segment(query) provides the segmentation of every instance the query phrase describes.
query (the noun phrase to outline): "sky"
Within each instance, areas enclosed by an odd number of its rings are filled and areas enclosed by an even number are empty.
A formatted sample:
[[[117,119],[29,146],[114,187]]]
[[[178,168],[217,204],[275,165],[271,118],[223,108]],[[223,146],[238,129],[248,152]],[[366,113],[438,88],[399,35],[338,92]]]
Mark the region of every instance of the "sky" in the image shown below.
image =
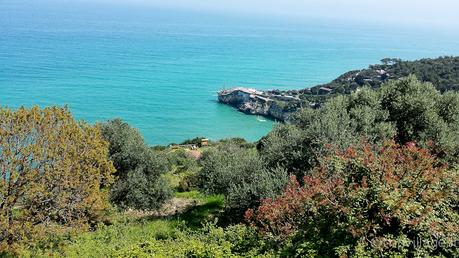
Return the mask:
[[[318,18],[323,19],[338,20],[345,20],[361,22],[384,23],[425,26],[457,28],[459,32],[459,0],[353,0],[59,0],[62,1],[85,1],[92,2],[96,1],[107,4],[147,6],[187,9],[195,11],[206,11],[219,12],[227,14],[265,16],[280,17],[297,20]]]
[[[443,29],[459,33],[459,0],[330,0],[33,0],[0,0],[0,7],[2,2],[9,2],[17,3],[22,1],[27,5],[34,4],[38,5],[43,2],[53,3],[57,6],[67,4],[81,3],[90,8],[97,9],[104,6],[121,6],[148,7],[171,8],[183,11],[204,12],[210,12],[214,14],[236,15],[259,17],[263,19],[282,19],[294,21],[310,21],[315,19],[328,20],[333,22],[347,21],[383,25],[394,25],[424,27]]]

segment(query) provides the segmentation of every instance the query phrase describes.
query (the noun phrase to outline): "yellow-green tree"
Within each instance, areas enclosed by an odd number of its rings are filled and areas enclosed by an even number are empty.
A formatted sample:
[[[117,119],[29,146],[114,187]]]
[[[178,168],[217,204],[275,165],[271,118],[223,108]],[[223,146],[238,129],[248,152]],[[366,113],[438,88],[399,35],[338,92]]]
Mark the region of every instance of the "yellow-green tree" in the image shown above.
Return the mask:
[[[21,108],[14,110],[6,108],[0,108],[0,169],[1,173],[0,186],[0,252],[13,249],[17,243],[33,240],[54,228],[83,229],[98,219],[100,215],[108,206],[106,187],[112,183],[114,168],[108,157],[108,144],[101,136],[99,128],[80,122],[76,122],[67,108],[51,107],[42,109],[34,107],[29,109]]]

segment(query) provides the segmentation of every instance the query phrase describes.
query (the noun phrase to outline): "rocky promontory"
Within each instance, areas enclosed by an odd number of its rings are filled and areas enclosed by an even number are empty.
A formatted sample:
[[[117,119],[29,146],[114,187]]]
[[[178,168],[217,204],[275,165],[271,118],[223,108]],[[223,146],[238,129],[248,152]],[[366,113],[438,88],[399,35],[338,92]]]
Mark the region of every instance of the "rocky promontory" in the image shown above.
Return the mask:
[[[287,121],[290,115],[301,107],[304,102],[298,96],[285,94],[280,92],[278,93],[271,91],[260,91],[252,88],[236,87],[235,88],[222,90],[218,93],[218,98],[219,102],[230,105],[247,114],[259,115],[275,119],[281,121]]]

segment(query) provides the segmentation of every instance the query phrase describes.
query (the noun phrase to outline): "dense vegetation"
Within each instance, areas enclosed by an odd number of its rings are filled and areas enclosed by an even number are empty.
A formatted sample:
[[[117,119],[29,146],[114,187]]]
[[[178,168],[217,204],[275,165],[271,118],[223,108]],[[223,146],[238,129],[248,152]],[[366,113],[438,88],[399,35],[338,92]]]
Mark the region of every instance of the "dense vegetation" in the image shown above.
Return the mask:
[[[317,165],[318,158],[329,153],[328,144],[340,149],[353,145],[364,139],[373,144],[380,144],[388,139],[393,139],[398,143],[403,145],[409,142],[415,142],[431,151],[440,158],[449,161],[452,165],[458,163],[459,153],[459,134],[457,134],[459,126],[459,116],[457,112],[459,104],[459,94],[451,92],[442,95],[429,83],[423,83],[412,76],[395,81],[391,81],[379,89],[375,90],[364,88],[353,94],[339,96],[329,101],[321,109],[305,109],[296,114],[294,125],[280,125],[259,142],[260,155],[270,167],[280,166],[301,177],[305,173]]]
[[[65,108],[2,110],[0,124],[3,177],[1,188],[1,250],[5,254],[26,256],[111,257],[432,257],[459,257],[457,246],[459,235],[459,93],[438,91],[439,87],[410,76],[395,80],[390,80],[377,87],[365,87],[355,92],[330,99],[320,108],[299,110],[292,124],[279,124],[266,136],[254,145],[241,139],[222,140],[197,149],[148,147],[138,132],[119,119],[95,126],[75,122]],[[387,65],[394,66],[399,60],[386,60]],[[17,179],[25,176],[31,182],[26,184]],[[8,185],[19,183],[23,192]],[[52,229],[48,235],[43,229]]]
[[[448,169],[447,165],[439,161],[427,150],[417,147],[414,142],[402,147],[392,142],[387,142],[380,147],[375,147],[367,143],[360,144],[356,147],[351,147],[322,158],[316,168],[303,179],[303,184],[298,183],[294,176],[282,195],[274,199],[265,199],[256,211],[248,210],[246,214],[247,219],[268,239],[286,247],[284,251],[290,256],[316,255],[322,257],[344,256],[363,257],[400,256],[415,256],[424,257],[434,255],[449,257],[457,256],[459,251],[453,247],[459,236],[459,214],[456,206],[451,204],[457,201],[457,184],[459,180],[459,172],[455,169]],[[430,242],[440,238],[445,243],[441,249],[427,244],[416,246],[412,243],[419,239]]]
[[[198,180],[200,188],[206,193],[213,194],[223,194],[226,198],[226,207],[229,213],[233,214],[233,218],[242,214],[248,208],[256,207],[261,199],[274,197],[281,192],[287,181],[287,174],[285,170],[281,169],[274,169],[270,170],[266,169],[262,160],[256,150],[252,148],[241,147],[230,142],[222,144],[205,152],[200,160],[201,169],[198,175]]]
[[[431,82],[440,92],[444,92],[452,90],[459,90],[459,57],[441,57],[434,59],[424,59],[413,61],[405,61],[393,58],[386,58],[381,60],[382,64],[372,65],[367,69],[352,71],[346,73],[329,83],[313,87],[309,90],[304,91],[313,95],[319,93],[321,87],[329,87],[335,93],[341,94],[354,92],[358,88],[368,86],[374,88],[378,88],[383,84],[391,80],[396,80],[410,75],[414,75],[423,82]]]
[[[101,125],[102,136],[109,142],[109,156],[113,163],[116,169],[116,180],[110,192],[110,199],[112,203],[124,208],[149,209],[158,209],[171,195],[171,191],[165,181],[161,176],[167,171],[167,164],[165,158],[161,157],[145,144],[144,139],[138,131],[119,119],[116,119]]]
[[[44,239],[49,235],[56,233],[64,233],[83,230],[102,219],[103,211],[109,206],[106,188],[112,183],[114,168],[108,157],[107,144],[102,137],[98,128],[76,122],[67,109],[55,108],[46,108],[42,110],[36,107],[31,109],[21,108],[15,111],[7,109],[0,109],[0,165],[1,169],[0,194],[0,251],[16,252],[19,244],[36,244],[32,241]]]

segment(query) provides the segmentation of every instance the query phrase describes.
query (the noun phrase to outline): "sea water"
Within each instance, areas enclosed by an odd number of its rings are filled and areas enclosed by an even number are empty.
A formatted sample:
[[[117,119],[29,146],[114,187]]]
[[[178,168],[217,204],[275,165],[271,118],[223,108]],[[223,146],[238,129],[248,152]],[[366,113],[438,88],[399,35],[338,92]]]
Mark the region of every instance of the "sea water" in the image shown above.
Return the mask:
[[[420,58],[459,54],[459,40],[452,35],[419,29],[415,30],[356,24],[335,24],[324,21],[314,21],[295,23],[270,21],[173,10],[79,5],[63,1],[45,4],[38,2],[3,0],[0,4],[0,105],[10,107],[68,105],[74,116],[92,123],[119,117],[140,130],[149,144],[166,144],[200,136],[216,139],[240,136],[254,142],[271,130],[275,122],[256,116],[245,115],[217,102],[217,90],[238,85],[263,89],[298,89],[328,82],[348,70],[365,68],[385,57],[398,57],[411,60]]]

